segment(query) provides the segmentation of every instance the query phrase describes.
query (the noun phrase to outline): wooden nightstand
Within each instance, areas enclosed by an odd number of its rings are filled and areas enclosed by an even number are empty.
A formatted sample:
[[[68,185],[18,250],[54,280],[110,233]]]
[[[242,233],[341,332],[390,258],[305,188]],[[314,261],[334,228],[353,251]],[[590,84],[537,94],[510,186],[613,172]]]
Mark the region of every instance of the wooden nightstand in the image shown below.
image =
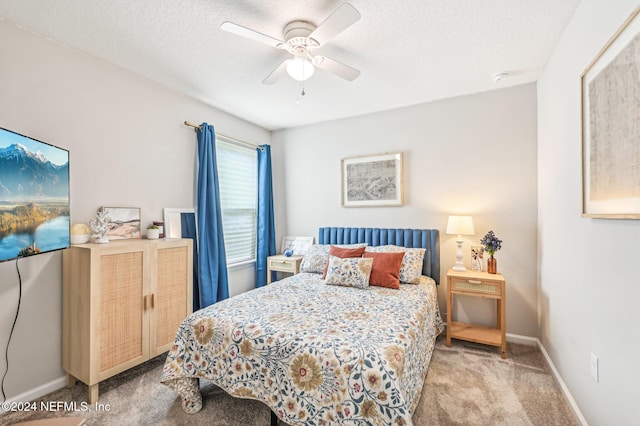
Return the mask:
[[[447,274],[447,326],[446,345],[449,347],[453,338],[501,347],[501,354],[503,359],[507,357],[506,348],[506,297],[505,290],[506,282],[502,274],[490,274],[486,272],[477,272],[473,271],[459,272],[450,269]],[[466,295],[470,296],[495,299],[497,312],[496,328],[487,327],[460,322],[452,320],[453,294]]]
[[[300,266],[303,256],[293,256],[276,255],[267,257],[267,284],[271,284],[271,272],[275,271],[291,273],[293,275],[297,274],[300,270]]]

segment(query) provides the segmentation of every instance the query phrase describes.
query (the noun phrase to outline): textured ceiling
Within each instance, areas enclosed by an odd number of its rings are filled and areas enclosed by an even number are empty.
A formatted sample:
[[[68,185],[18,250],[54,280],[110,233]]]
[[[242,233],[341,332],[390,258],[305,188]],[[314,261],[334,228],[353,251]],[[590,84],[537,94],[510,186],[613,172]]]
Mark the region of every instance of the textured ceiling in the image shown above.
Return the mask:
[[[289,55],[283,51],[222,31],[219,24],[230,21],[280,39],[284,25],[293,20],[305,20],[318,25],[340,5],[343,1],[243,0],[0,0],[0,17],[38,34],[110,62],[268,129],[279,129],[391,109],[440,99],[536,81],[581,0],[348,0],[361,14],[361,19],[321,48],[317,52],[361,70],[361,75],[350,83],[320,69],[305,83],[306,96],[299,97],[300,85],[288,77],[271,86],[260,83]],[[508,79],[495,84],[490,76],[505,71],[511,75]],[[184,117],[193,120],[201,120],[207,117]]]

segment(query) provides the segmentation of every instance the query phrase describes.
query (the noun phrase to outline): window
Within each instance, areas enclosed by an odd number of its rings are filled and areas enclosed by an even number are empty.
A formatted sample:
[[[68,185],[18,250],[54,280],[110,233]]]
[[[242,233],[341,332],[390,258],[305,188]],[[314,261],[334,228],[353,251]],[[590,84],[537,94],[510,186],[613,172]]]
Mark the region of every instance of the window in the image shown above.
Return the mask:
[[[238,145],[226,140],[222,137],[216,137],[216,144],[217,162],[222,212],[222,217],[227,263],[229,265],[255,260],[257,224],[257,150]]]

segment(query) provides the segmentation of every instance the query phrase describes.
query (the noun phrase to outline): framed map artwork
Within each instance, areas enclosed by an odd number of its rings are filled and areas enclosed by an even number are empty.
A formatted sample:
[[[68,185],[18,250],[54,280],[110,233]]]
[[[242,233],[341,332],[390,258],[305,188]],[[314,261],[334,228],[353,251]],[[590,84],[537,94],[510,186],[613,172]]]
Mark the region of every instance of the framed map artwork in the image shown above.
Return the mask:
[[[385,154],[342,159],[342,207],[403,206],[403,176],[402,153],[389,153]]]
[[[581,76],[582,96],[582,216],[594,218],[640,219],[640,119],[640,80],[638,76],[640,69],[640,7],[634,12],[608,42]]]

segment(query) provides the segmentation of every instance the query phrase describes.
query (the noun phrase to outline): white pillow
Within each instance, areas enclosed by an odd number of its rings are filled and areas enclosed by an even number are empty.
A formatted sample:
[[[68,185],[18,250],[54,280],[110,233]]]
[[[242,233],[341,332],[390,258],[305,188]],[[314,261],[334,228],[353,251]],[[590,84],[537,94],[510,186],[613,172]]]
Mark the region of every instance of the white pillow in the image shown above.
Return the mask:
[[[405,254],[402,260],[402,265],[400,271],[399,278],[402,283],[418,284],[422,273],[423,261],[426,250],[425,248],[409,248],[392,245],[387,245],[383,246],[367,247],[365,251],[374,252],[404,252]]]

